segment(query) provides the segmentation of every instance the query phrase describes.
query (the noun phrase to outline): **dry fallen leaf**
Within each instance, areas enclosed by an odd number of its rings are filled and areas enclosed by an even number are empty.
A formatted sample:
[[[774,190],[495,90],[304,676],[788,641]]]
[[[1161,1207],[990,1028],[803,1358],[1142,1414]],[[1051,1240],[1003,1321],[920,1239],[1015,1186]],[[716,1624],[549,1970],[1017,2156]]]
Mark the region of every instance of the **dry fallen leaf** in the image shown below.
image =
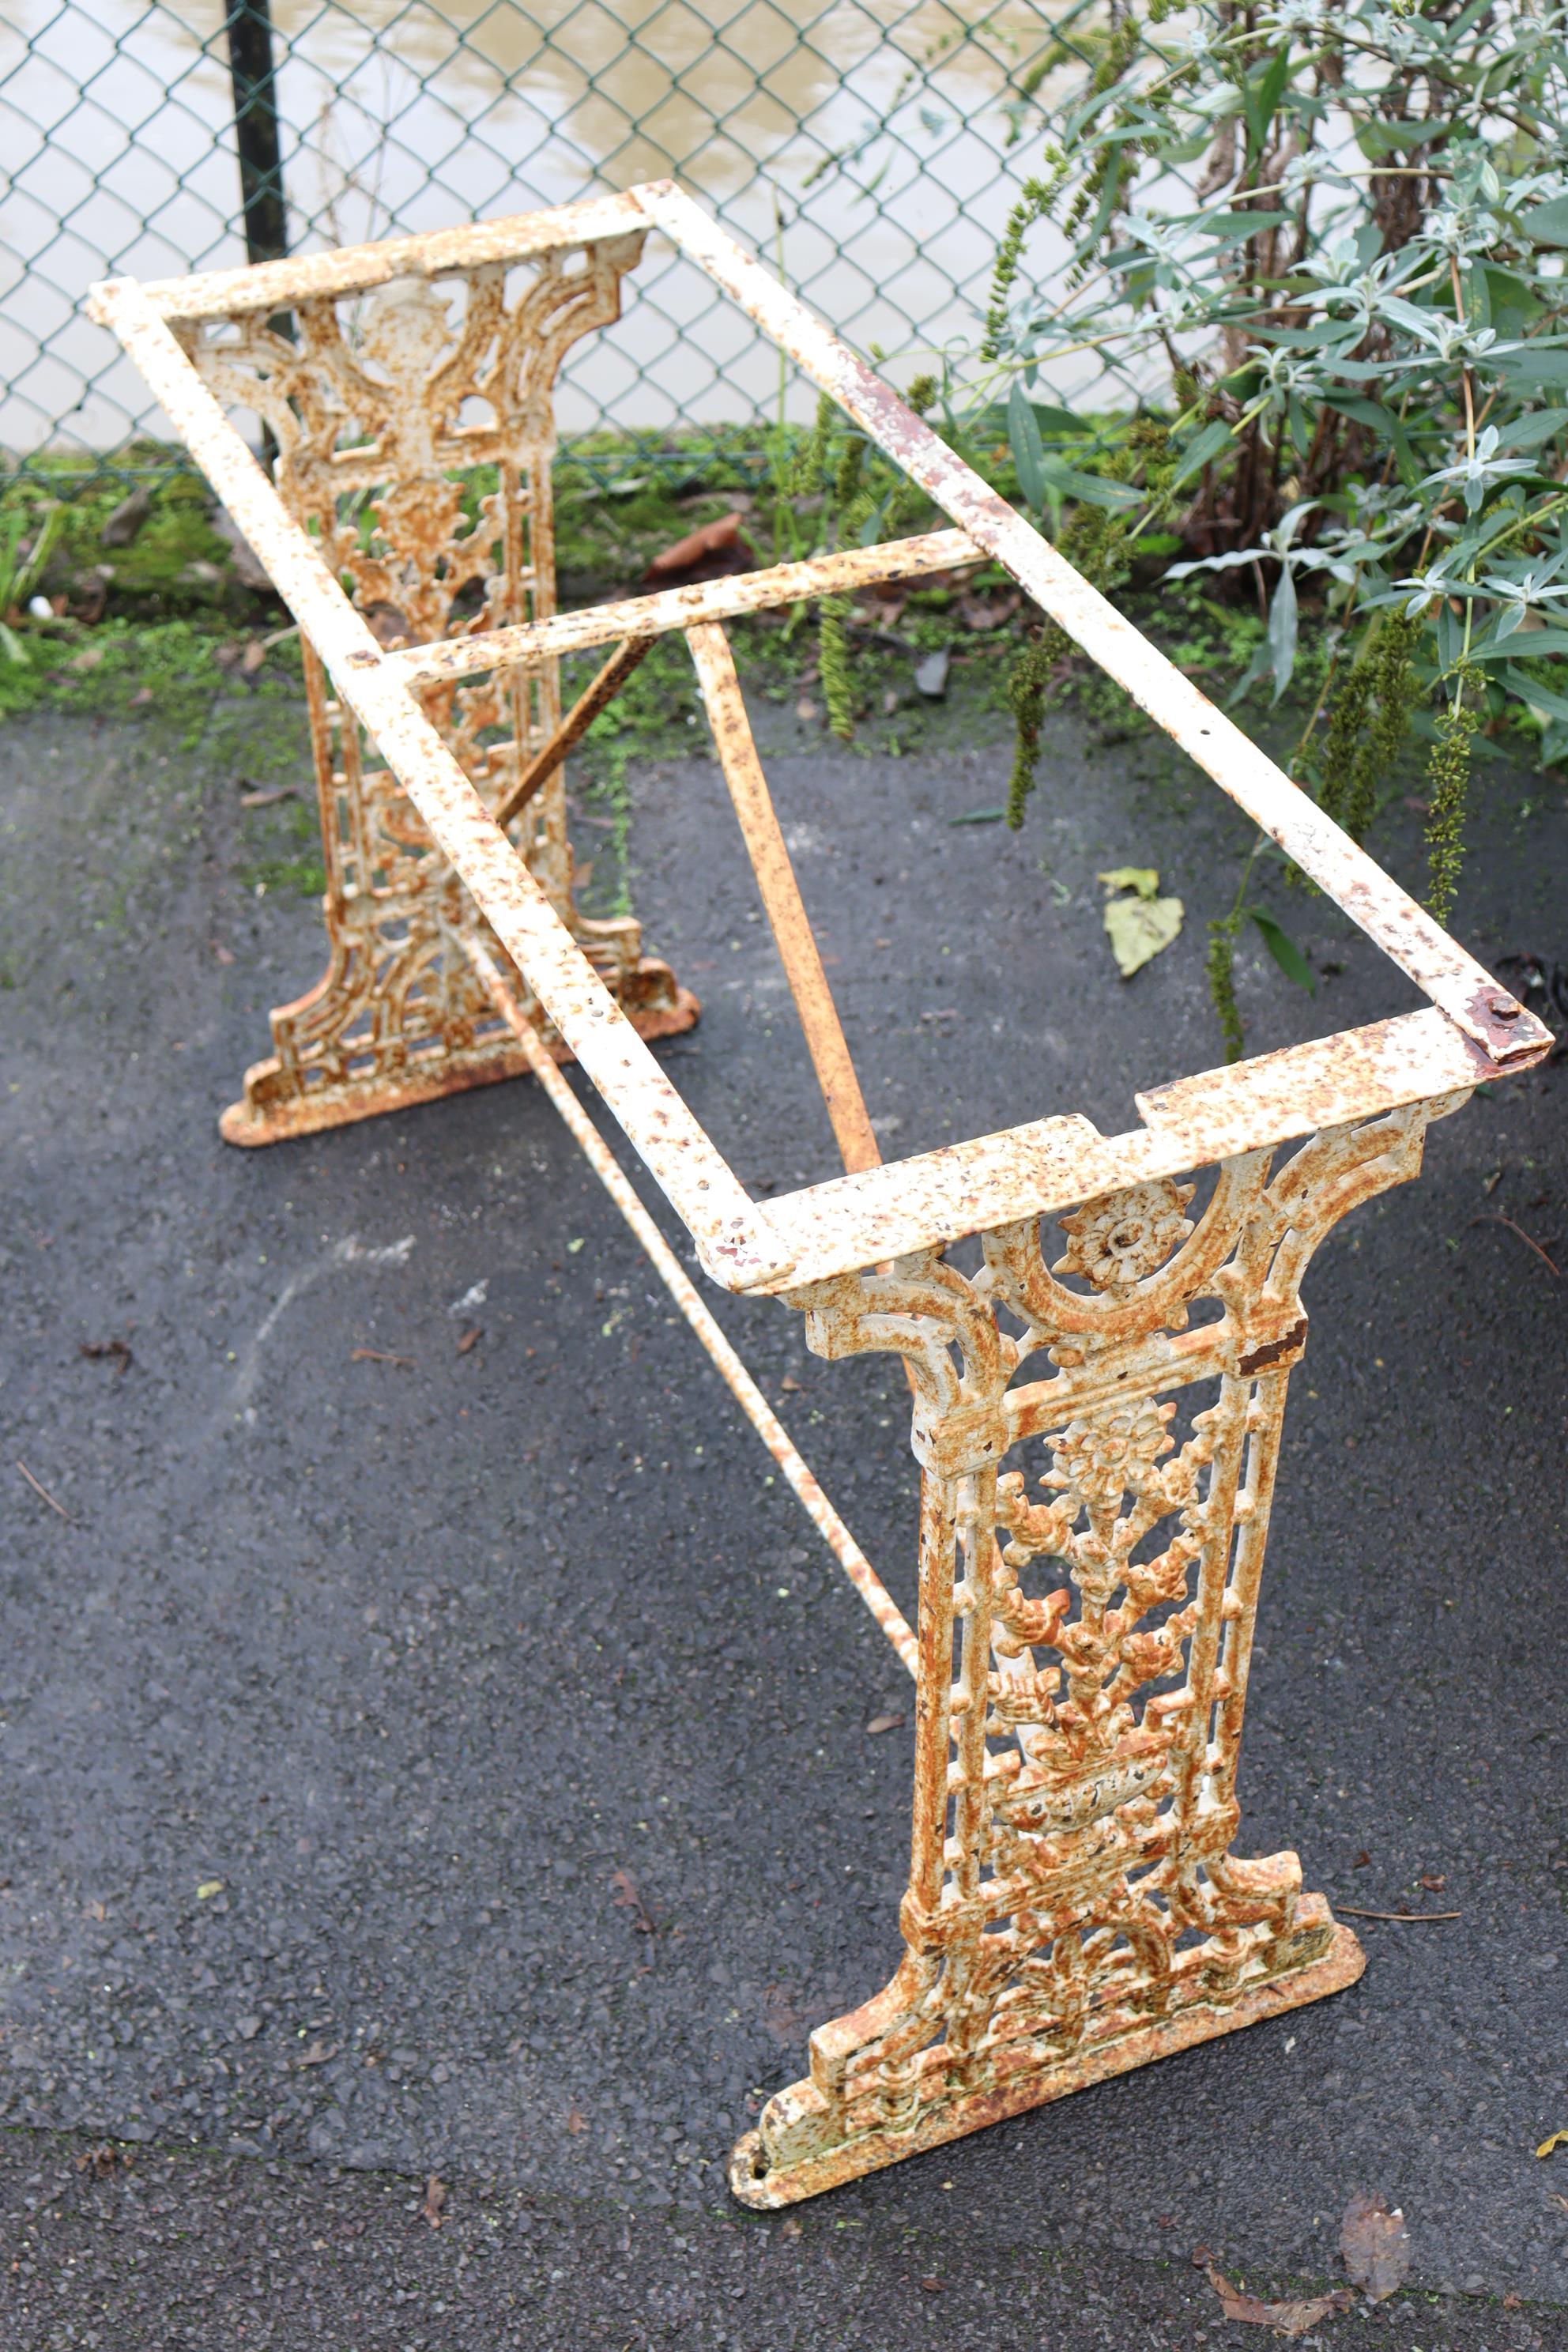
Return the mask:
[[[1344,2210],[1339,2247],[1351,2280],[1373,2302],[1384,2302],[1402,2285],[1411,2264],[1411,2249],[1401,2209],[1388,2210],[1382,2197],[1357,2191]]]
[[[297,788],[292,785],[280,785],[270,787],[257,787],[242,791],[237,805],[245,809],[253,809],[270,805],[281,800],[297,797]]]
[[[1119,971],[1124,979],[1131,977],[1172,944],[1181,932],[1184,911],[1183,901],[1173,897],[1148,900],[1122,898],[1107,904],[1102,919]]]
[[[613,1901],[619,1906],[632,1911],[635,1916],[633,1923],[637,1932],[652,1935],[656,1933],[655,1923],[636,1882],[627,1871],[618,1868],[612,1874]]]
[[[1536,2147],[1535,2153],[1538,2158],[1546,2158],[1560,2146],[1568,2146],[1568,2127],[1555,2131]]]
[[[1324,2319],[1348,2308],[1352,2298],[1343,2290],[1310,2299],[1266,2303],[1237,2288],[1212,2263],[1206,2266],[1205,2276],[1220,2299],[1226,2320],[1268,2326],[1279,2336],[1290,2340],[1300,2336]]]
[[[786,1373],[780,1382],[783,1392],[795,1393],[801,1391],[801,1383],[791,1375]]]
[[[587,2122],[574,2101],[565,2119],[565,2128],[574,2136],[579,2136],[587,2129]]]
[[[99,565],[87,568],[77,574],[73,583],[74,617],[88,625],[95,625],[102,619],[114,571],[111,565]]]
[[[434,2175],[427,2179],[419,2215],[434,2229],[437,2230],[441,2227],[448,2195],[447,2188]]]
[[[885,1713],[873,1717],[865,1727],[868,1735],[876,1736],[902,1726],[905,1720],[903,1713]]]
[[[465,1355],[471,1351],[482,1336],[482,1327],[473,1325],[461,1335],[457,1343],[457,1353],[460,1356]]]
[[[326,2044],[318,2039],[311,2041],[305,2051],[292,2062],[298,2069],[312,2068],[330,2063],[340,2052],[342,2044]]]
[[[143,486],[133,490],[110,513],[100,530],[100,544],[109,549],[125,547],[132,543],[153,510],[153,501],[150,491]]]
[[[270,577],[227,510],[219,506],[211,516],[212,529],[228,542],[233,572],[242,584],[261,593],[276,593]]]

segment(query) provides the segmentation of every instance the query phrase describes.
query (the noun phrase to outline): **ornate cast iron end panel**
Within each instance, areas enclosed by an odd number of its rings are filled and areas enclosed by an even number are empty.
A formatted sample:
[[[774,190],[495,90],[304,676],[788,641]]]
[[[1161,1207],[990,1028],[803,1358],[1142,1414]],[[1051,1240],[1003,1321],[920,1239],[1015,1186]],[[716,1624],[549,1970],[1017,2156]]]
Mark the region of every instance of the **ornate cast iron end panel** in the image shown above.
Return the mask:
[[[1037,1219],[982,1235],[978,1269],[965,1276],[934,1252],[792,1293],[819,1355],[893,1349],[910,1365],[921,1482],[917,1723],[910,1874],[900,1916],[905,1955],[886,1990],[812,2035],[810,2077],[774,2097],[731,2158],[733,2192],[750,2205],[781,2205],[1127,2069],[1343,1988],[1365,1965],[1358,1941],[1302,1884],[1296,1854],[1237,1858],[1238,1748],[1287,1385],[1307,1335],[1300,1281],[1314,1246],[1349,1208],[1417,1172],[1426,1121],[1457,1105],[1455,1097],[1318,1136],[1276,1171],[1267,1149],[1224,1162],[1196,1218],[1192,1183],[1145,1181],[1062,1217],[1066,1252],[1047,1269]],[[1042,1353],[1055,1371],[1019,1386],[1018,1368]]]
[[[256,313],[189,323],[179,337],[196,372],[226,405],[259,413],[276,445],[275,481],[287,509],[325,555],[383,644],[419,643],[548,619],[555,612],[552,387],[561,361],[576,340],[619,316],[621,278],[642,251],[636,234],[603,239],[574,254],[545,253],[530,270],[487,262],[440,280],[402,277],[368,294],[310,293],[293,306],[291,335]],[[227,1140],[269,1142],[521,1073],[528,1066],[476,979],[462,941],[491,937],[451,865],[437,853],[399,782],[337,699],[307,631],[304,668],[323,839],[328,969],[311,991],[272,1013],[273,1055],[247,1071],[244,1095],[220,1122]],[[595,969],[645,1037],[689,1028],[699,1009],[663,963],[643,957],[635,919],[586,919],[574,908],[563,772],[558,767],[508,829],[518,848]],[[422,703],[488,806],[496,809],[561,719],[558,658],[545,657],[426,688]]]

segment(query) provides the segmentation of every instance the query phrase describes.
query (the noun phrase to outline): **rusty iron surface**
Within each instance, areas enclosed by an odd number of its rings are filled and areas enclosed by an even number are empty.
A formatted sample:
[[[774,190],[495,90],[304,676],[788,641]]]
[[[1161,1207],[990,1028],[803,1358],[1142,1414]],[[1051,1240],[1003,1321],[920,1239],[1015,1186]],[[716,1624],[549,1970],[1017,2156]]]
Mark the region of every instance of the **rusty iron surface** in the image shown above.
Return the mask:
[[[624,638],[548,739],[502,794],[493,813],[497,823],[507,828],[545,782],[550,780],[597,716],[604,711],[649,652],[655,640],[649,635]]]
[[[485,1047],[469,1055],[445,1054],[432,1070],[406,1065],[380,1082],[364,1078],[349,1087],[302,1090],[287,1083],[278,1056],[268,1057],[246,1068],[241,1097],[220,1113],[218,1127],[224,1140],[242,1148],[257,1148],[432,1102],[480,1087],[531,1075],[532,1065],[512,1039],[491,1034]],[[697,998],[678,985],[672,1004],[633,1009],[629,1016],[636,1035],[647,1042],[686,1033],[701,1013]],[[308,1017],[317,996],[313,990],[293,1003],[274,1009],[273,1023],[287,1031],[290,1019]],[[549,1033],[544,1048],[558,1064],[572,1064],[577,1057],[557,1030]],[[474,937],[472,925],[460,935],[465,947]]]
[[[477,674],[500,663],[579,652],[626,635],[666,634],[832,593],[843,593],[897,579],[940,572],[976,561],[980,551],[963,531],[942,530],[865,548],[850,549],[574,611],[536,625],[463,636],[395,652],[392,664],[408,682],[421,684]]]
[[[540,880],[495,822],[443,735],[390,667],[374,635],[263,473],[172,332],[134,284],[119,280],[95,290],[95,314],[113,326],[298,618],[345,709],[376,749],[449,869],[460,931],[450,963],[461,953],[462,910],[470,898],[520,966],[540,1010],[612,1105],[643,1159],[692,1234],[706,1269],[727,1288],[745,1289],[778,1277],[787,1267],[767,1224],[658,1065]]]
[[[192,274],[178,279],[143,282],[142,290],[158,315],[170,320],[227,320],[287,310],[302,299],[362,293],[398,279],[458,276],[496,263],[510,265],[551,253],[580,251],[604,241],[643,236],[650,224],[636,190],[536,212],[217,272]]]
[[[881,1156],[754,743],[731,654],[721,627],[709,623],[686,631],[717,751],[844,1165],[851,1173],[879,1165]]]
[[[1434,1008],[1205,1072],[1134,1097],[1144,1124],[1109,1139],[1079,1114],[1047,1118],[779,1196],[768,1204],[773,1229],[791,1263],[781,1289],[955,1240],[1029,1213],[1056,1211],[1135,1178],[1172,1175],[1263,1144],[1307,1136],[1326,1125],[1458,1091],[1497,1075],[1496,1067]]]
[[[114,328],[301,625],[327,857],[329,970],[315,992],[273,1014],[274,1050],[224,1124],[232,1140],[270,1140],[528,1069],[543,1087],[918,1687],[904,1958],[883,1992],[812,2035],[809,2076],[773,2100],[732,2158],[731,2187],[749,2204],[783,2204],[1352,1981],[1363,1956],[1289,1855],[1236,1858],[1237,1752],[1287,1383],[1308,1331],[1300,1285],[1314,1247],[1343,1214],[1417,1172],[1425,1131],[1479,1083],[1540,1058],[1550,1035],[797,302],[674,188],[660,184],[547,214],[148,289],[122,280],[94,289],[93,314]],[[746,612],[970,561],[990,554],[1320,883],[1431,1000],[1430,1008],[1150,1090],[1123,1136],[1058,1115],[881,1167],[717,623]],[[618,313],[621,280],[655,225],[733,295],[960,527],[557,617],[550,499],[551,390],[563,352]],[[561,764],[580,712],[561,718],[557,664],[566,651],[618,644],[585,699],[605,709],[644,642],[687,630],[726,775],[850,1172],[763,1204],[751,1200],[644,1044],[697,1010],[627,924],[592,924],[574,908]],[[730,1291],[781,1295],[824,1358],[891,1350],[906,1366],[921,1484],[918,1625],[911,1632],[707,1310],[556,1066],[574,1055],[691,1235],[705,1273]],[[223,405],[261,413],[279,445],[276,487],[247,452]],[[496,485],[467,520],[456,476],[494,467]],[[945,1251],[978,1237],[979,1267],[963,1273]],[[1055,1217],[1064,1243],[1049,1263],[1042,1223]],[[289,307],[294,341],[266,323]]]
[[[732,2150],[729,2183],[738,2201],[759,2210],[784,2208],[1101,2082],[1344,1990],[1357,1981],[1366,1969],[1366,1955],[1354,1933],[1342,1923],[1331,1923],[1323,1957],[1284,1975],[1262,1979],[1234,1998],[1210,2004],[1195,2001],[1154,2022],[1131,2023],[1125,2033],[1085,2050],[1071,2063],[1047,2072],[1017,2070],[997,2084],[920,2110],[911,2126],[868,2130],[855,2144],[853,2163],[838,2147],[778,2171],[769,2165],[761,2131],[746,2133]],[[1327,1915],[1321,1895],[1300,1895],[1299,1917],[1310,1927]]]
[[[623,239],[570,273],[551,255],[510,297],[500,268],[470,270],[462,311],[453,317],[448,287],[396,278],[370,297],[350,338],[338,302],[299,294],[290,340],[256,313],[181,331],[196,372],[226,404],[252,405],[275,435],[278,492],[383,639],[443,637],[477,596],[479,626],[547,618],[554,608],[551,392],[559,360],[575,340],[619,315],[621,276],[638,248]],[[305,662],[327,875],[328,971],[316,990],[272,1015],[274,1057],[254,1072],[224,1131],[254,1141],[374,1112],[437,1085],[443,1092],[515,1067],[467,961],[453,947],[470,920],[458,876],[437,855],[397,775],[379,761],[331,689],[307,635]],[[633,1022],[657,1034],[689,1025],[698,1010],[665,966],[642,958],[637,925],[584,921],[574,904],[561,765],[558,662],[549,659],[426,695],[425,705],[468,778],[506,824],[531,803],[514,836],[529,867]],[[499,481],[468,524],[454,468],[493,464]],[[465,425],[464,406],[483,401],[492,422]]]

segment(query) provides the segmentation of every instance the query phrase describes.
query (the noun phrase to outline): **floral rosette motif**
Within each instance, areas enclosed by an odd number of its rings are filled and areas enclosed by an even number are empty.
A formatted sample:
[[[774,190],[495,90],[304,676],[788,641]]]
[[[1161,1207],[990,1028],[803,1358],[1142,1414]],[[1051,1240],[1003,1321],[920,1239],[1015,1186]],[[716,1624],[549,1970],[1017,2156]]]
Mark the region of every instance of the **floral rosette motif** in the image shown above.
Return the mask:
[[[1194,1229],[1184,1213],[1195,1188],[1163,1179],[1148,1181],[1085,1205],[1058,1221],[1069,1240],[1066,1252],[1051,1269],[1055,1275],[1077,1274],[1100,1292],[1123,1291],[1155,1272]]]
[[[1145,1400],[1072,1422],[1052,1440],[1052,1469],[1043,1483],[1086,1501],[1117,1502],[1125,1490],[1142,1491],[1156,1461],[1174,1445],[1167,1428],[1176,1408]]]

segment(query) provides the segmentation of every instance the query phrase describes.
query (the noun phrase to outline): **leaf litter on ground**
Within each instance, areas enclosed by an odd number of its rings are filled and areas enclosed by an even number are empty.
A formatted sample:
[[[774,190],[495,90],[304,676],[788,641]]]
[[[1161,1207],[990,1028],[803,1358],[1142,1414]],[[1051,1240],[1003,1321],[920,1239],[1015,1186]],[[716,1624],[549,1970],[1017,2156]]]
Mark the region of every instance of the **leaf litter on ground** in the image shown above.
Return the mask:
[[[1352,2284],[1375,2304],[1388,2300],[1405,2282],[1411,2263],[1411,2248],[1401,2209],[1389,2210],[1381,2196],[1358,2191],[1351,2200],[1341,2224],[1340,2249]],[[1326,2320],[1351,2310],[1355,2298],[1349,2289],[1337,2289],[1307,2297],[1266,2301],[1236,2285],[1215,2264],[1206,2247],[1199,2246],[1193,2257],[1220,2300],[1226,2321],[1264,2326],[1279,2336],[1292,2341]]]
[[[1348,2309],[1354,2298],[1344,2289],[1306,2299],[1265,2302],[1237,2287],[1211,2263],[1205,2265],[1205,2276],[1220,2299],[1226,2320],[1267,2326],[1279,2337],[1294,2340],[1320,2323]]]
[[[1385,2301],[1399,2289],[1410,2269],[1412,2252],[1401,2209],[1389,2210],[1379,2195],[1358,2192],[1350,2200],[1342,2224],[1340,2249],[1350,2278],[1374,2304]]]

